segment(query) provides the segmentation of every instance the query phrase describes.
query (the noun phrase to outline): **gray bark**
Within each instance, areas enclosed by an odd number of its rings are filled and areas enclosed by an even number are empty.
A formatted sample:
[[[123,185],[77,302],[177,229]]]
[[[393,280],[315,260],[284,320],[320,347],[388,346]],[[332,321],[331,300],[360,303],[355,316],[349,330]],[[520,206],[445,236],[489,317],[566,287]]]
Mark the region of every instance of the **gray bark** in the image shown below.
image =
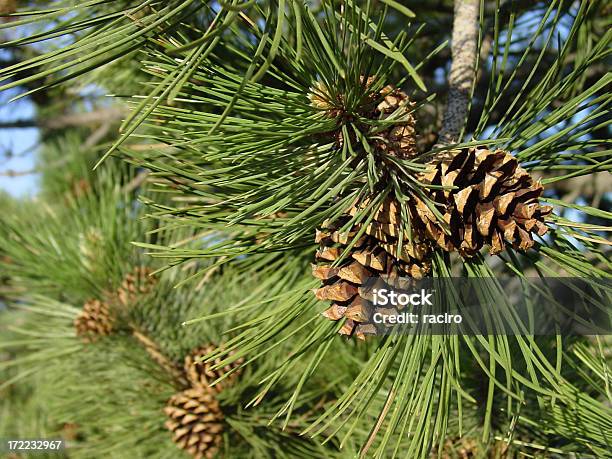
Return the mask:
[[[448,98],[438,141],[439,145],[455,143],[461,141],[459,137],[468,115],[468,108],[471,88],[474,80],[478,37],[479,0],[455,0],[451,48],[452,52],[452,60],[449,78],[449,85]]]

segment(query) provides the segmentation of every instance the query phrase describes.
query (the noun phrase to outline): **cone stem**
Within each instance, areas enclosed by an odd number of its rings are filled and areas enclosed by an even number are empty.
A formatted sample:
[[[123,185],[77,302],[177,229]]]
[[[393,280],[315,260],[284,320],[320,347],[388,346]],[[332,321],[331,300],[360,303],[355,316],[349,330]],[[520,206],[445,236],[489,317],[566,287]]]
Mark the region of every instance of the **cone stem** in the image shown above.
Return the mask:
[[[454,16],[451,49],[452,53],[452,60],[449,78],[449,85],[448,98],[438,142],[438,146],[459,142],[461,133],[468,115],[470,93],[475,77],[475,66],[477,54],[479,0],[455,0],[454,7]]]
[[[168,358],[160,351],[158,346],[148,337],[137,329],[132,324],[132,333],[135,339],[140,342],[140,343],[155,362],[166,371],[182,386],[187,386],[188,384],[182,372],[176,368]]]

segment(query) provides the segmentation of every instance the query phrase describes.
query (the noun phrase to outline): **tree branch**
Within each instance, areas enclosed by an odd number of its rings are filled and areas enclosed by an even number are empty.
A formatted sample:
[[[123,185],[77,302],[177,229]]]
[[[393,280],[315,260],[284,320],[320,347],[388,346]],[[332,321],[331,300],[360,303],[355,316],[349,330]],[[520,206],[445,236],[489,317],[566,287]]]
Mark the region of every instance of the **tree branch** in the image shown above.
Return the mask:
[[[32,119],[11,121],[0,123],[0,129],[29,128],[39,128],[53,130],[62,129],[70,127],[85,126],[94,124],[105,123],[121,119],[125,112],[122,107],[110,107],[82,113],[76,113],[58,116],[53,118],[43,119]]]
[[[467,119],[470,93],[475,75],[475,68],[477,49],[479,0],[455,0],[452,40],[452,60],[449,78],[449,85],[448,98],[438,143],[443,144],[455,143],[460,141],[460,135]]]

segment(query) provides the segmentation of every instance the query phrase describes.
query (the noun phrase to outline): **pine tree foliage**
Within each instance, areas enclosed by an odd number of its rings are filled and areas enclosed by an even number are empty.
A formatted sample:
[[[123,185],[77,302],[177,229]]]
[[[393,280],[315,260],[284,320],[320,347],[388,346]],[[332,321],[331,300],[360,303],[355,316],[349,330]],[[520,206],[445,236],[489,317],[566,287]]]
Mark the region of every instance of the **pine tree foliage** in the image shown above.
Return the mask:
[[[324,287],[350,285],[340,269],[355,277],[360,254],[385,256],[378,269],[369,258],[358,269],[389,276],[412,248],[424,245],[422,276],[488,278],[508,273],[525,282],[531,277],[575,276],[594,280],[610,277],[609,190],[589,196],[582,190],[566,193],[572,183],[609,176],[609,9],[603,1],[473,1],[479,11],[474,75],[469,75],[469,104],[459,139],[450,144],[438,136],[446,99],[453,94],[435,72],[447,73],[454,2],[442,1],[436,10],[425,2],[384,0],[300,2],[291,0],[207,2],[192,0],[126,2],[93,0],[44,2],[12,13],[0,30],[36,30],[13,37],[2,46],[11,50],[27,49],[55,37],[68,43],[35,55],[0,70],[4,90],[19,89],[30,98],[73,82],[97,82],[130,108],[116,136],[109,135],[74,173],[45,174],[50,195],[83,177],[89,189],[61,194],[60,203],[29,203],[37,212],[14,210],[0,221],[0,252],[9,287],[2,290],[27,321],[3,347],[21,357],[0,366],[9,376],[4,388],[27,379],[37,397],[54,400],[47,411],[57,425],[76,423],[84,438],[75,442],[75,454],[85,457],[121,452],[129,457],[174,457],[176,451],[159,411],[182,384],[184,357],[209,342],[223,345],[203,359],[214,371],[229,367],[239,376],[220,381],[218,400],[225,417],[221,453],[229,457],[414,457],[580,455],[608,456],[610,449],[610,343],[607,337],[463,336],[434,334],[370,336],[363,342],[338,336],[338,331],[363,337],[360,321],[335,293],[313,294],[322,280],[312,277],[310,264],[317,259]],[[117,329],[92,344],[76,337],[73,321],[91,299],[116,307]],[[131,307],[117,300],[124,277],[137,266],[150,266],[160,281]],[[492,217],[500,187],[520,208],[510,217]],[[69,398],[54,386],[54,378],[70,374]],[[49,359],[58,363],[35,380],[29,378]],[[130,186],[143,171],[148,171],[147,186]],[[469,196],[479,204],[464,213]],[[495,324],[501,319],[492,311],[487,319]],[[97,171],[93,180],[88,168],[95,163]],[[480,248],[490,245],[493,258]]]
[[[253,41],[243,44],[253,51],[242,51],[247,75],[236,78],[225,62],[211,54],[205,70],[195,69],[192,80],[182,85],[184,106],[165,105],[157,100],[150,106],[162,124],[146,126],[158,140],[171,146],[171,151],[148,156],[125,153],[159,173],[155,176],[180,181],[179,193],[192,196],[187,207],[157,207],[160,220],[176,214],[182,224],[241,228],[243,236],[222,240],[200,251],[187,254],[161,249],[160,255],[185,259],[217,256],[225,261],[251,253],[280,250],[312,244],[315,231],[325,220],[334,220],[354,202],[375,193],[371,204],[342,228],[361,221],[367,224],[388,193],[405,203],[414,195],[426,201],[425,187],[415,181],[428,156],[443,153],[445,148],[423,153],[421,162],[400,160],[375,150],[376,136],[389,121],[367,119],[368,108],[393,68],[403,63],[409,85],[417,90],[420,80],[409,80],[411,65],[400,58],[410,42],[391,43],[369,12],[348,4],[342,17],[330,6],[321,27],[316,17],[301,15],[303,47],[299,59],[293,43],[280,39],[275,59],[265,79],[249,78],[249,64],[256,51]],[[489,437],[497,392],[505,393],[509,419],[519,414],[525,390],[544,396],[561,391],[570,405],[575,388],[554,365],[555,355],[542,344],[519,337],[504,340],[423,338],[386,338],[352,387],[320,420],[318,427],[330,428],[344,414],[346,422],[353,425],[394,364],[400,373],[386,388],[391,409],[385,418],[387,431],[413,431],[412,455],[421,456],[447,435],[450,405],[479,402],[464,388],[460,354],[474,357],[488,382],[483,438]],[[494,130],[483,137],[490,113],[514,81],[514,73],[505,78],[509,64],[521,68],[528,55],[544,52],[558,29],[562,11],[555,2],[541,12],[541,19],[522,56],[509,61],[515,15],[511,13],[505,42],[496,34],[485,107],[469,143],[451,146],[455,149],[479,144],[511,151],[529,173],[553,174],[543,184],[609,169],[605,139],[596,135],[607,111],[606,75],[581,92],[584,68],[605,59],[609,38],[604,38],[583,52],[582,63],[565,72],[565,59],[596,5],[583,2],[576,10],[564,44],[557,47],[559,58],[532,88],[524,82],[507,113],[496,122]],[[527,259],[510,248],[501,257],[507,268],[519,274],[531,265],[543,275],[562,272],[578,275],[606,275],[609,270],[599,226],[575,225],[562,217],[551,218],[558,225],[550,239],[541,239]],[[260,327],[248,330],[231,342],[237,349],[247,342],[254,346],[270,346],[262,336],[287,335],[287,310],[293,312],[295,330],[304,326],[300,318],[306,306],[314,304],[307,292],[285,300],[275,317],[265,320],[271,311],[253,313]],[[310,339],[297,344],[293,355],[311,354],[312,368],[304,379],[315,373],[316,364],[332,354],[330,324],[318,322]],[[482,257],[460,261],[467,276],[489,276],[494,273]],[[434,276],[451,275],[442,254],[434,259]],[[170,77],[173,65],[160,54],[154,70]],[[545,131],[585,110],[589,113],[546,137]],[[269,236],[259,246],[251,243],[252,233],[266,227]],[[566,253],[574,236],[588,244],[588,251],[572,249],[570,258]],[[271,378],[264,391],[292,365],[289,358]],[[600,210],[571,203],[571,208],[605,217]],[[331,107],[325,115],[312,100],[313,93]],[[219,109],[203,113],[196,104],[212,104]],[[561,208],[568,204],[547,196],[542,199]],[[374,76],[375,89],[369,92],[365,76]],[[432,400],[443,401],[440,411],[433,411]],[[603,261],[603,269],[593,268],[592,259]],[[291,414],[291,400],[279,414]],[[606,408],[599,406],[600,420],[605,419]],[[384,445],[374,455],[385,457]],[[422,387],[420,392],[407,392],[412,387]],[[335,124],[330,123],[329,111],[335,115]],[[263,38],[266,30],[252,32]],[[238,53],[230,65],[241,59]],[[418,106],[412,115],[418,119]]]
[[[6,292],[9,311],[3,311],[2,350],[7,353],[0,364],[2,390],[11,392],[1,409],[11,417],[18,416],[20,403],[50,415],[42,429],[3,427],[3,432],[23,437],[37,433],[49,437],[63,437],[68,443],[70,457],[178,457],[181,451],[172,441],[163,410],[174,395],[192,387],[182,364],[193,349],[208,343],[224,343],[219,329],[232,327],[232,322],[204,323],[185,329],[180,328],[183,319],[215,311],[239,302],[244,289],[257,284],[256,278],[236,284],[232,273],[218,274],[201,288],[177,290],[172,287],[189,276],[194,267],[153,275],[153,269],[143,269],[147,262],[130,242],[133,232],[144,234],[148,222],[138,219],[139,206],[128,193],[113,183],[122,177],[122,171],[108,164],[92,183],[89,192],[68,202],[48,203],[46,214],[26,217],[15,212],[15,224],[4,227],[2,233],[8,256],[22,263],[4,260],[3,269],[10,278]],[[313,417],[312,407],[328,403],[335,393],[324,381],[316,381],[296,402],[303,408],[291,427],[283,430],[267,422],[281,402],[282,389],[269,394],[266,405],[245,412],[242,402],[254,395],[257,382],[267,374],[273,361],[250,368],[236,377],[230,372],[219,372],[217,378],[208,381],[209,385],[219,384],[213,392],[208,385],[201,388],[218,402],[223,414],[219,443],[223,457],[335,457],[341,455],[332,442],[327,448],[300,438],[299,434]],[[94,321],[101,308],[87,308],[90,304],[102,305],[115,316],[110,326],[92,340],[98,328],[92,327],[84,337],[79,319],[86,312],[85,325]],[[53,269],[33,269],[40,261],[40,253],[50,256],[56,252],[66,278],[56,277]],[[104,222],[91,237],[84,238],[79,228],[96,222],[93,214]],[[24,233],[38,236],[24,243],[12,242]],[[104,267],[105,259],[118,273],[113,279],[111,270],[99,271],[93,268]],[[68,438],[67,426],[74,426],[77,436]],[[25,228],[38,224],[41,230],[31,234]],[[27,395],[15,390],[22,385],[30,389]],[[74,232],[66,233],[65,226],[73,228]]]

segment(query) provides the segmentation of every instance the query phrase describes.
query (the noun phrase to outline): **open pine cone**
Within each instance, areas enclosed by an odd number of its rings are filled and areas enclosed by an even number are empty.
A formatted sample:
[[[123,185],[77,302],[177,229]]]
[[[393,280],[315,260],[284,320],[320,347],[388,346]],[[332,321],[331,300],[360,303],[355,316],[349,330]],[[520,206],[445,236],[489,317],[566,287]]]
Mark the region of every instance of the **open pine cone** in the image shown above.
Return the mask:
[[[214,457],[222,443],[223,417],[219,404],[211,391],[201,387],[194,387],[173,395],[168,402],[164,410],[165,414],[169,417],[165,424],[166,428],[172,432],[174,442],[181,448],[197,459]]]
[[[184,368],[186,377],[194,387],[199,386],[212,389],[219,392],[228,387],[233,383],[240,374],[240,370],[234,371],[224,379],[211,387],[210,384],[241,365],[245,361],[242,358],[220,368],[214,369],[212,367],[220,363],[221,359],[217,358],[210,362],[200,362],[201,358],[218,348],[214,345],[209,345],[194,349],[185,359]]]
[[[374,312],[372,288],[383,288],[379,283],[392,286],[396,286],[400,278],[411,278],[420,279],[429,271],[431,250],[427,244],[420,241],[415,237],[411,243],[404,235],[401,253],[398,257],[398,247],[401,224],[401,217],[399,205],[394,199],[387,198],[366,227],[362,235],[339,264],[334,264],[364,225],[356,224],[349,231],[341,232],[341,228],[358,212],[359,206],[354,206],[335,223],[326,222],[321,230],[317,231],[316,240],[320,245],[316,255],[316,263],[312,265],[313,275],[322,281],[322,286],[314,292],[319,300],[329,300],[333,305],[322,314],[330,320],[346,319],[339,333],[349,335],[355,333],[358,338],[364,339],[366,334],[379,334],[378,326],[370,320]]]
[[[117,289],[116,296],[119,302],[126,307],[136,302],[139,296],[145,295],[151,292],[154,288],[157,282],[156,278],[150,276],[152,270],[143,266],[139,266],[125,276],[120,287]]]
[[[462,150],[451,159],[437,164],[421,178],[424,183],[457,188],[432,191],[433,201],[438,204],[450,229],[450,234],[445,234],[437,219],[425,203],[417,199],[414,214],[420,222],[423,231],[447,251],[458,250],[463,257],[472,257],[485,245],[489,245],[491,255],[497,254],[504,250],[506,242],[521,250],[528,250],[534,243],[532,232],[542,236],[548,229],[544,221],[546,216],[551,213],[553,207],[540,205],[539,200],[543,190],[542,185],[531,177],[511,154],[501,150],[492,151],[485,148],[470,148]]]
[[[74,323],[77,335],[86,342],[94,342],[100,337],[109,335],[112,333],[115,323],[115,316],[112,312],[108,304],[97,299],[91,299],[86,302],[78,316],[75,318]]]

